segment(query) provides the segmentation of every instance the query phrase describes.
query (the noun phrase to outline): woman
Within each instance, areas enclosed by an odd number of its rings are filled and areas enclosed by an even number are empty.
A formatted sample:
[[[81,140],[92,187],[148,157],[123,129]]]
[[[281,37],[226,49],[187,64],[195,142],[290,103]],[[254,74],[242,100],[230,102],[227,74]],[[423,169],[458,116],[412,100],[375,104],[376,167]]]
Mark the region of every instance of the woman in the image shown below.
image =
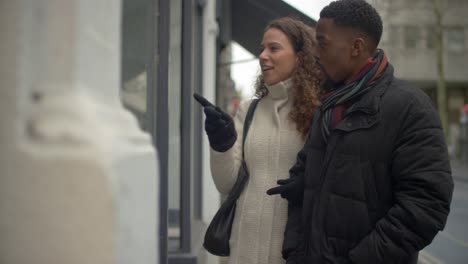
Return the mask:
[[[315,37],[313,29],[300,21],[290,18],[281,18],[270,22],[264,33],[259,57],[261,72],[256,85],[256,96],[261,99],[255,111],[245,144],[245,159],[250,175],[250,179],[238,200],[231,234],[229,264],[275,264],[284,263],[281,254],[284,230],[287,218],[287,201],[279,197],[266,195],[266,190],[276,185],[278,179],[288,178],[288,171],[295,161],[297,153],[303,145],[314,111],[319,104],[319,86],[321,73],[314,60]],[[211,146],[211,169],[215,184],[219,191],[224,194],[229,193],[236,179],[242,156],[242,139],[243,121],[251,100],[242,104],[234,119],[217,107],[205,105],[206,122],[205,127]]]

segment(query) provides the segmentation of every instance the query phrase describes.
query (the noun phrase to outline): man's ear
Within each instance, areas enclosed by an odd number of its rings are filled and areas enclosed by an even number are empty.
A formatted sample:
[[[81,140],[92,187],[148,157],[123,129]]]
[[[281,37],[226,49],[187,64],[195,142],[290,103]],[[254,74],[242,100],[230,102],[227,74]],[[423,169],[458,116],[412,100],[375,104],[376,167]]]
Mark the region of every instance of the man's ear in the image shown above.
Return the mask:
[[[364,38],[358,37],[353,40],[352,47],[352,56],[358,56],[364,52],[366,48],[367,44]]]

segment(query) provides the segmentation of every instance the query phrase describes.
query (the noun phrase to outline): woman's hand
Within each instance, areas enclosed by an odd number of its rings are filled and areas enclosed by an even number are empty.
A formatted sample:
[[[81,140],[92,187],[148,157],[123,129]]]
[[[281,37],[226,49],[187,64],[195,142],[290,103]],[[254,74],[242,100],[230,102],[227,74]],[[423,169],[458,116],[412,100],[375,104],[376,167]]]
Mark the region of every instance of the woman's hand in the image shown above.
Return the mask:
[[[207,134],[211,147],[215,150],[219,152],[224,152],[231,148],[237,139],[237,131],[236,133],[234,122],[230,115],[221,110],[220,108],[214,105],[201,95],[194,93],[193,95],[196,101],[204,108],[204,112],[206,117],[205,122],[205,130]]]

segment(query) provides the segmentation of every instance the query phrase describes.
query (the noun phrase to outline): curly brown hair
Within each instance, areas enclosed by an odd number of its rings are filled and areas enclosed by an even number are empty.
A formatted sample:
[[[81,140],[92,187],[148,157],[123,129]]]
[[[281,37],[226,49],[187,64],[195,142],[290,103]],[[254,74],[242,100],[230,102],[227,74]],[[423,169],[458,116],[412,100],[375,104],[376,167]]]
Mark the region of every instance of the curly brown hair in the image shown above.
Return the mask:
[[[315,111],[320,104],[319,98],[320,94],[320,84],[323,77],[322,71],[316,63],[314,55],[314,51],[317,44],[315,38],[315,30],[301,21],[291,17],[283,17],[272,21],[267,26],[264,32],[272,28],[278,29],[284,33],[292,45],[299,60],[299,65],[292,75],[293,89],[292,87],[293,102],[293,106],[289,116],[292,121],[296,123],[296,127],[304,139],[309,131],[310,125]],[[260,98],[264,97],[269,93],[266,87],[261,74],[257,77],[255,95]]]

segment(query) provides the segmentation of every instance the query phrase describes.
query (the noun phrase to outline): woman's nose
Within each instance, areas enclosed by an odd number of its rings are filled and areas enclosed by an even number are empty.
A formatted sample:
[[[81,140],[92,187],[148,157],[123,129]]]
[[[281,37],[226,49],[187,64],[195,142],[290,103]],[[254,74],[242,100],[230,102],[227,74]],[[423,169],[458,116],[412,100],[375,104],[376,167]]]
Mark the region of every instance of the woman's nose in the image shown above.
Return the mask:
[[[264,61],[265,60],[267,59],[267,54],[266,50],[263,50],[259,55],[259,59]]]

